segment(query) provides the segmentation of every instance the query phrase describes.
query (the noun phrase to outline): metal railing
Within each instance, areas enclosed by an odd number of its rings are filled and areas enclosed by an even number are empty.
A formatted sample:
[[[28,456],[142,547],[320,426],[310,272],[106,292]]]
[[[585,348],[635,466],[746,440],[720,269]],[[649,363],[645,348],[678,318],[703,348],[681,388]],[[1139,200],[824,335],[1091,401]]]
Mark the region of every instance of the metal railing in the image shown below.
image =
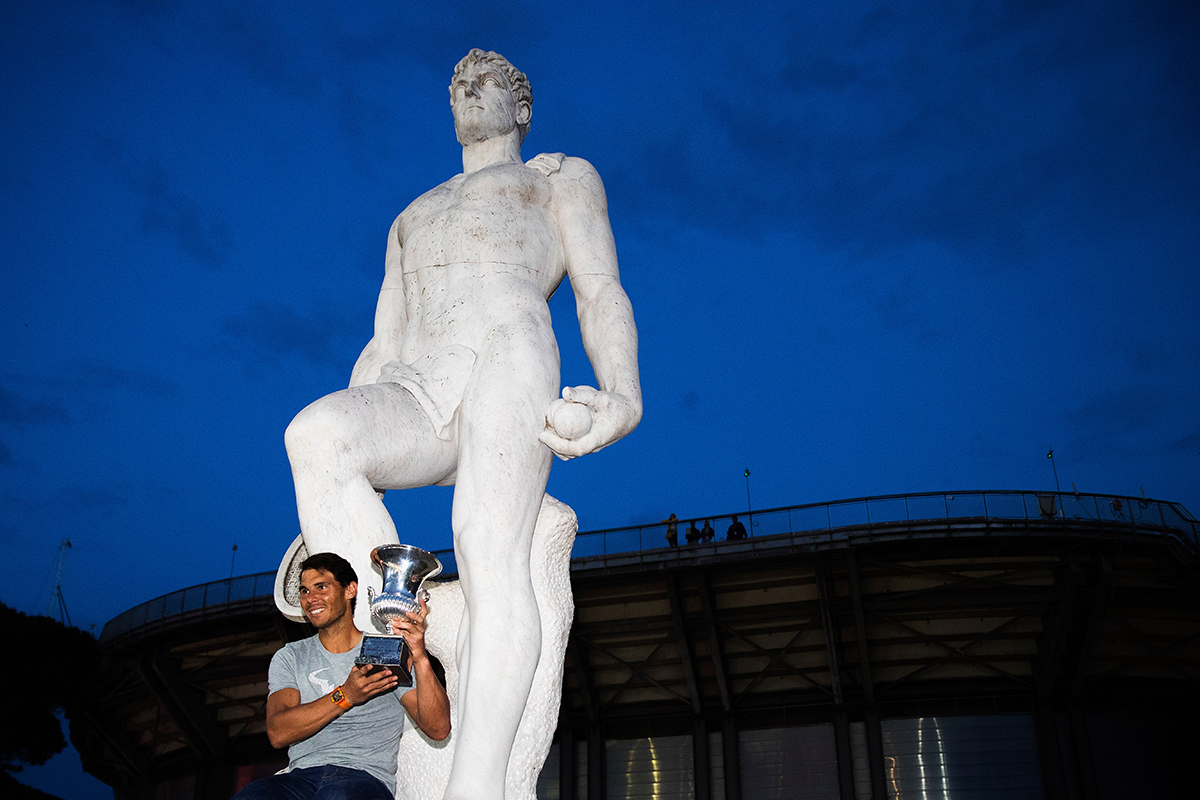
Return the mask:
[[[1129,496],[1024,491],[969,491],[878,496],[677,520],[678,548],[666,544],[667,522],[578,533],[572,552],[572,560],[654,551],[667,555],[703,547],[714,552],[755,549],[755,539],[786,535],[835,540],[852,532],[864,535],[905,525],[948,526],[974,520],[1021,521],[1041,523],[1091,521],[1123,535],[1172,534],[1200,553],[1200,524],[1180,504]],[[229,605],[273,599],[275,570],[202,584],[161,596],[121,613],[106,624],[99,639],[105,644],[128,632],[184,616],[203,618],[210,607],[225,615]],[[716,535],[712,542],[687,543],[687,529],[693,525],[699,530],[710,520]],[[447,577],[458,573],[453,549],[436,551]],[[749,539],[726,540],[727,527],[735,516],[744,523]]]
[[[680,548],[688,547],[686,531],[692,524],[700,530],[708,519],[717,534],[714,544],[724,545],[729,524],[736,515],[752,538],[792,534],[832,534],[838,530],[912,523],[933,523],[973,519],[1025,521],[1093,521],[1136,529],[1173,530],[1194,549],[1200,550],[1200,524],[1179,504],[1129,496],[1009,490],[903,494],[868,497],[677,520],[677,536]],[[667,522],[579,533],[572,551],[572,558],[607,556],[667,547]]]

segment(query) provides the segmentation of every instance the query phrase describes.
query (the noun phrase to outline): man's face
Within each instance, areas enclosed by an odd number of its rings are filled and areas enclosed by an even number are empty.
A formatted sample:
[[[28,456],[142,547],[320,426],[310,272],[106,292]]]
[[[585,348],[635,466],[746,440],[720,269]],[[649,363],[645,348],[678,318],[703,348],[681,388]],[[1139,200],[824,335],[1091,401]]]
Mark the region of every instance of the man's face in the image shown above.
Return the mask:
[[[302,611],[310,623],[319,630],[337,622],[349,612],[351,598],[355,597],[357,592],[357,584],[353,583],[345,587],[341,586],[329,571],[310,569],[302,572],[300,586],[300,602]]]
[[[458,141],[464,145],[504,135],[516,129],[518,122],[524,122],[528,120],[530,110],[526,104],[517,105],[504,72],[487,61],[475,61],[468,64],[463,71],[452,83],[452,107]]]

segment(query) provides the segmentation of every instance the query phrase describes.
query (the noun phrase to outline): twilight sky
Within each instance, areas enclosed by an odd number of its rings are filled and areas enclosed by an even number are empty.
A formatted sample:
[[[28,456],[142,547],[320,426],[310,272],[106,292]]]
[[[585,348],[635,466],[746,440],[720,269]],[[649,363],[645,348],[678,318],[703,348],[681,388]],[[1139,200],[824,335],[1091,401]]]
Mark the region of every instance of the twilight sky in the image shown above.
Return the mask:
[[[1195,3],[1054,2],[905,4],[855,3],[534,3],[480,4],[261,2],[9,2],[0,9],[1,135],[0,549],[11,569],[0,599],[28,611],[44,609],[57,543],[72,539],[62,587],[74,623],[87,629],[148,598],[228,575],[234,542],[237,574],[273,569],[298,529],[282,432],[293,415],[318,396],[343,387],[370,330],[389,223],[413,198],[462,169],[446,91],[454,64],[473,45],[501,51],[530,76],[535,98],[525,157],[556,150],[590,159],[605,180],[623,277],[640,327],[645,421],[628,439],[590,458],[555,465],[549,491],[578,510],[583,530],[744,510],[747,466],[755,508],[905,491],[1053,488],[1049,446],[1064,488],[1175,500],[1200,513],[1200,29]],[[448,489],[388,495],[405,541],[431,548],[449,546]],[[552,302],[568,383],[591,382],[566,284]]]

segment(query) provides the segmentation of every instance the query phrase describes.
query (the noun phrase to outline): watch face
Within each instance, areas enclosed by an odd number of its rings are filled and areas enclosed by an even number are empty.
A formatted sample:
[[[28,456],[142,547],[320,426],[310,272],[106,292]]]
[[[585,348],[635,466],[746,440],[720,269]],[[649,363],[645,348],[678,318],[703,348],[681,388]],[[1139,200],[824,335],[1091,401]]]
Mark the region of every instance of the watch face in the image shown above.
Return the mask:
[[[344,698],[344,694],[340,688],[335,690],[331,696],[331,699],[335,702],[341,702]]]

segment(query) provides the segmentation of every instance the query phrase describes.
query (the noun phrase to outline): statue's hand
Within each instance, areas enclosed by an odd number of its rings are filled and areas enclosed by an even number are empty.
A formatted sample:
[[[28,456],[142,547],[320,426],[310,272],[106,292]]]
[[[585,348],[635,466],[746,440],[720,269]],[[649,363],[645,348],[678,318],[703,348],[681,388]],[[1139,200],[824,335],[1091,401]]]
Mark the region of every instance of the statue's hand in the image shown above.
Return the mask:
[[[564,387],[561,399],[554,400],[546,410],[546,426],[538,438],[560,458],[565,460],[597,451],[622,438],[636,427],[641,415],[631,399],[619,393],[600,391],[590,386]]]

